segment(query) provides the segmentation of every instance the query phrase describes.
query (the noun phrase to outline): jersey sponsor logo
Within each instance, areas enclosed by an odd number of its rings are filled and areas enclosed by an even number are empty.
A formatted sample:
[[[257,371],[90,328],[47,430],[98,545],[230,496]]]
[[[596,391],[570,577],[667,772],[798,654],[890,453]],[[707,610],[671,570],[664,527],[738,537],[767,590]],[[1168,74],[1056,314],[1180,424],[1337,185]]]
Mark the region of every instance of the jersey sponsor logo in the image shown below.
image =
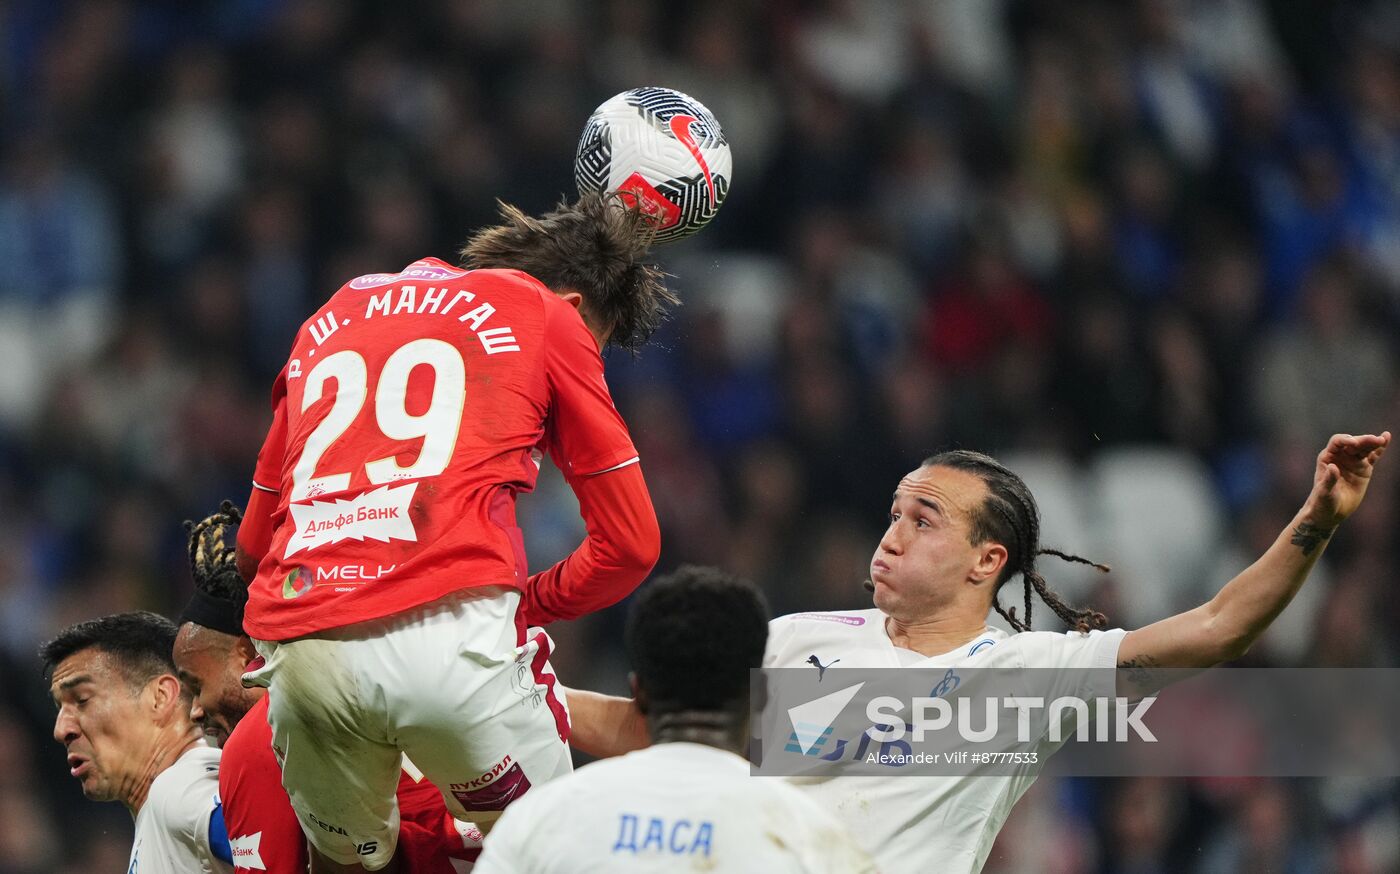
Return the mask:
[[[261,831],[248,835],[243,835],[232,838],[230,842],[232,861],[236,868],[252,870],[267,870],[260,853]]]
[[[367,539],[383,542],[394,540],[417,541],[416,531],[409,515],[409,506],[419,484],[414,482],[396,486],[384,486],[348,500],[318,501],[291,504],[289,508],[294,524],[294,530],[287,543],[284,559],[299,552],[348,539],[363,541]]]
[[[437,280],[447,280],[464,276],[466,271],[448,268],[423,262],[417,262],[402,271],[394,274],[381,273],[367,274],[354,279],[348,284],[352,288],[360,290],[397,282],[406,279]]]
[[[716,201],[715,188],[710,169],[691,131],[692,125],[696,124],[699,120],[693,116],[685,114],[676,114],[669,119],[668,124],[672,134],[690,153],[697,162],[701,169],[705,179],[711,203]]]
[[[812,612],[793,614],[792,619],[807,619],[819,621],[833,622],[855,627],[864,625],[867,620],[863,617],[830,613]]]
[[[515,799],[527,792],[531,785],[518,762],[513,763],[509,755],[486,773],[465,783],[450,783],[451,793],[467,812],[478,811],[501,811]]]
[[[388,575],[396,569],[397,564],[392,564],[386,568],[382,565],[369,566],[361,565],[344,565],[328,567],[317,567],[316,572],[317,583],[325,581],[348,582],[367,582],[376,580]]]
[[[325,832],[348,837],[348,832],[342,827],[322,820],[313,813],[308,812],[306,816],[314,825]]]
[[[300,566],[295,568],[287,574],[283,582],[282,593],[283,599],[290,600],[295,599],[309,592],[314,587],[314,580],[307,567]]]
[[[501,761],[497,763],[489,770],[480,776],[464,783],[456,783],[450,784],[454,790],[458,789],[469,790],[480,788],[492,782],[503,774],[512,766],[513,762],[511,755],[506,755]]]
[[[813,665],[819,670],[819,683],[823,680],[824,676],[825,670],[841,660],[838,658],[825,665],[823,665],[817,655],[814,653],[807,658],[807,663]]]

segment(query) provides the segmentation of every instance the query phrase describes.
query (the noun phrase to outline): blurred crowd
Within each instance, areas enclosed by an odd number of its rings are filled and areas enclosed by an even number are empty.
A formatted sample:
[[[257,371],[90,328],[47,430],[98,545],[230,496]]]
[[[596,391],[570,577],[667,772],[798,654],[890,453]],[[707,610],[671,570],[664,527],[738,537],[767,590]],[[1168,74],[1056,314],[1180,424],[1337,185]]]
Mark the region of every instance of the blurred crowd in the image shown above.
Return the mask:
[[[1400,5],[1336,0],[606,0],[423,0],[398,4],[337,0],[13,0],[0,6],[0,652],[9,682],[0,696],[0,873],[119,871],[131,833],[125,811],[86,803],[67,779],[34,649],[64,623],[132,607],[176,612],[190,588],[180,522],[244,497],[269,414],[267,393],[299,323],[345,280],[433,255],[450,260],[470,230],[493,221],[496,197],[538,212],[572,192],[572,151],[590,109],[624,88],[656,83],[692,93],[719,117],[734,150],[733,192],[715,222],[692,240],[655,251],[685,303],[641,356],[609,355],[609,379],[640,451],[665,535],[662,569],[687,561],[718,564],[761,581],[777,611],[866,607],[862,581],[897,479],[935,449],[965,445],[1010,459],[1042,497],[1047,540],[1116,566],[1108,576],[1044,566],[1048,580],[1129,628],[1200,601],[1269,544],[1309,490],[1314,455],[1333,431],[1374,432],[1400,423]],[[1013,816],[989,872],[1372,872],[1400,867],[1400,792],[1392,781],[1043,780]],[[1397,666],[1400,479],[1390,465],[1299,601],[1246,661],[1254,665]],[[566,683],[621,692],[625,679],[617,611],[551,629],[562,644],[555,666]],[[563,557],[582,535],[575,505],[556,474],[521,504],[533,568]]]

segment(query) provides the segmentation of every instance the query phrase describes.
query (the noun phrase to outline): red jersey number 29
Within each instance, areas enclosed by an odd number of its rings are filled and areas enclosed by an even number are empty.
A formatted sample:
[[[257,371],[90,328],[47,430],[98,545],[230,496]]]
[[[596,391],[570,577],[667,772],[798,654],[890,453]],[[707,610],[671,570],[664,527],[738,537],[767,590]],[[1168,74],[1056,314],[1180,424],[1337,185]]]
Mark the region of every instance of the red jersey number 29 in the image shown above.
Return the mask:
[[[465,365],[459,350],[443,340],[420,338],[406,343],[389,356],[379,374],[374,397],[376,423],[383,434],[394,441],[423,440],[417,459],[407,466],[399,465],[396,454],[366,462],[363,468],[372,484],[434,476],[444,472],[455,448],[465,402]],[[307,374],[301,406],[303,412],[322,398],[326,381],[334,378],[338,386],[331,409],[309,435],[292,470],[292,502],[347,489],[351,479],[350,471],[313,476],[323,455],[357,418],[368,396],[369,376],[364,358],[358,352],[343,350],[326,357]],[[408,381],[413,370],[422,365],[434,369],[433,391],[426,412],[413,416],[406,407]]]

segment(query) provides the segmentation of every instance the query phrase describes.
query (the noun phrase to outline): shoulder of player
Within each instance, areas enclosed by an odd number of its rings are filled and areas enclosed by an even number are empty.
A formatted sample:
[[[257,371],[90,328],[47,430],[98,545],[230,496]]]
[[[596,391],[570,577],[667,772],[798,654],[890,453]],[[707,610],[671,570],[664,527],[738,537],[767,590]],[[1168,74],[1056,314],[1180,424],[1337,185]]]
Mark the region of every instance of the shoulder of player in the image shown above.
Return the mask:
[[[264,772],[271,772],[280,776],[280,771],[271,747],[272,734],[264,718],[256,715],[258,711],[251,711],[234,728],[222,746],[219,764],[220,784],[225,785],[231,781],[250,779],[250,775],[257,775]]]
[[[495,837],[509,840],[512,834],[517,841],[536,831],[539,823],[554,821],[555,812],[561,812],[561,820],[567,818],[564,814],[577,800],[572,794],[572,788],[577,786],[577,776],[585,769],[581,768],[577,771],[561,776],[546,783],[532,785],[527,792],[509,805],[490,833]]]
[[[504,268],[477,268],[469,271],[457,280],[472,285],[491,286],[509,292],[540,294],[555,297],[544,283],[530,274],[520,270]]]
[[[217,780],[222,754],[219,748],[208,746],[202,743],[188,750],[156,777],[151,786],[152,795],[158,790],[164,792],[179,791],[180,787],[196,784],[204,780]]]
[[[853,611],[808,612],[784,615],[771,620],[764,662],[765,667],[795,667],[806,662],[814,648],[859,646],[871,638],[872,629],[878,630],[883,616],[878,609]]]
[[[817,830],[832,828],[842,829],[834,814],[811,797],[804,791],[782,779],[776,780],[758,780],[754,782],[762,787],[760,791],[767,793],[766,804],[780,806],[784,812],[797,815],[798,819],[810,828]]]
[[[215,805],[221,756],[220,749],[201,746],[187,752],[153,779],[143,809],[149,809],[154,817],[166,823],[200,819],[209,815]]]
[[[817,858],[825,858],[829,864],[839,859],[842,863],[858,861],[863,863],[869,861],[844,824],[831,812],[803,791],[783,780],[760,780],[752,782],[760,785],[749,799],[757,803],[765,814],[780,817],[783,829],[794,838],[799,852],[815,853]]]
[[[1073,631],[1024,631],[1007,635],[1003,640],[1023,646],[1045,646],[1072,645],[1100,638],[1104,635],[1126,633],[1119,629],[1095,630],[1087,632]]]
[[[799,637],[805,639],[814,637],[839,638],[868,633],[870,628],[877,627],[883,615],[878,609],[871,608],[866,610],[846,611],[802,612],[777,617],[769,622],[770,645]]]
[[[532,788],[523,798],[511,807],[530,802],[526,812],[533,811],[532,816],[539,816],[542,812],[561,806],[573,807],[588,810],[593,800],[603,804],[617,797],[619,789],[636,785],[640,772],[645,775],[652,774],[652,768],[645,763],[657,754],[660,747],[650,746],[619,756],[600,759],[582,766],[571,773]]]
[[[1008,635],[998,643],[999,647],[1015,650],[1024,654],[1028,666],[1035,667],[1037,662],[1042,662],[1060,653],[1080,651],[1108,644],[1117,640],[1128,633],[1121,628],[1086,632],[1072,631],[1025,631]]]
[[[866,610],[803,612],[788,614],[770,620],[770,631],[786,628],[838,628],[853,629],[864,628],[878,622],[882,615],[877,608],[864,609]]]
[[[581,337],[590,337],[578,309],[553,291],[541,281],[529,274],[519,270],[500,268],[475,269],[463,277],[463,282],[485,294],[490,294],[495,302],[510,298],[520,301],[525,306],[536,305],[546,331],[552,323],[555,331],[561,328],[578,331]]]
[[[435,259],[423,259],[414,264],[426,264],[451,274],[443,276],[434,284],[450,287],[455,286],[495,295],[495,303],[506,297],[518,296],[527,299],[539,298],[546,301],[559,299],[540,280],[520,270],[500,268],[486,268],[467,270],[452,267]],[[431,279],[417,280],[403,272],[396,274],[371,274],[354,279],[342,285],[304,324],[314,322],[323,311],[352,297],[381,293],[404,284],[422,285]],[[382,277],[381,283],[368,281]]]

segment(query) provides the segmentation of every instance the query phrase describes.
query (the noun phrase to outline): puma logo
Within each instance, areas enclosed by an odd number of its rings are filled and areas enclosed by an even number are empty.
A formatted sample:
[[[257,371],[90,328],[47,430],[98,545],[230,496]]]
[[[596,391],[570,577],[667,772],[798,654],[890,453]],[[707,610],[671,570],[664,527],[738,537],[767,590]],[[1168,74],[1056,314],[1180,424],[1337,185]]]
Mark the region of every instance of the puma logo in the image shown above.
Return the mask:
[[[816,654],[811,654],[807,660],[807,663],[817,667],[819,671],[819,684],[824,677],[825,670],[841,660],[838,658],[825,665],[822,664]]]

